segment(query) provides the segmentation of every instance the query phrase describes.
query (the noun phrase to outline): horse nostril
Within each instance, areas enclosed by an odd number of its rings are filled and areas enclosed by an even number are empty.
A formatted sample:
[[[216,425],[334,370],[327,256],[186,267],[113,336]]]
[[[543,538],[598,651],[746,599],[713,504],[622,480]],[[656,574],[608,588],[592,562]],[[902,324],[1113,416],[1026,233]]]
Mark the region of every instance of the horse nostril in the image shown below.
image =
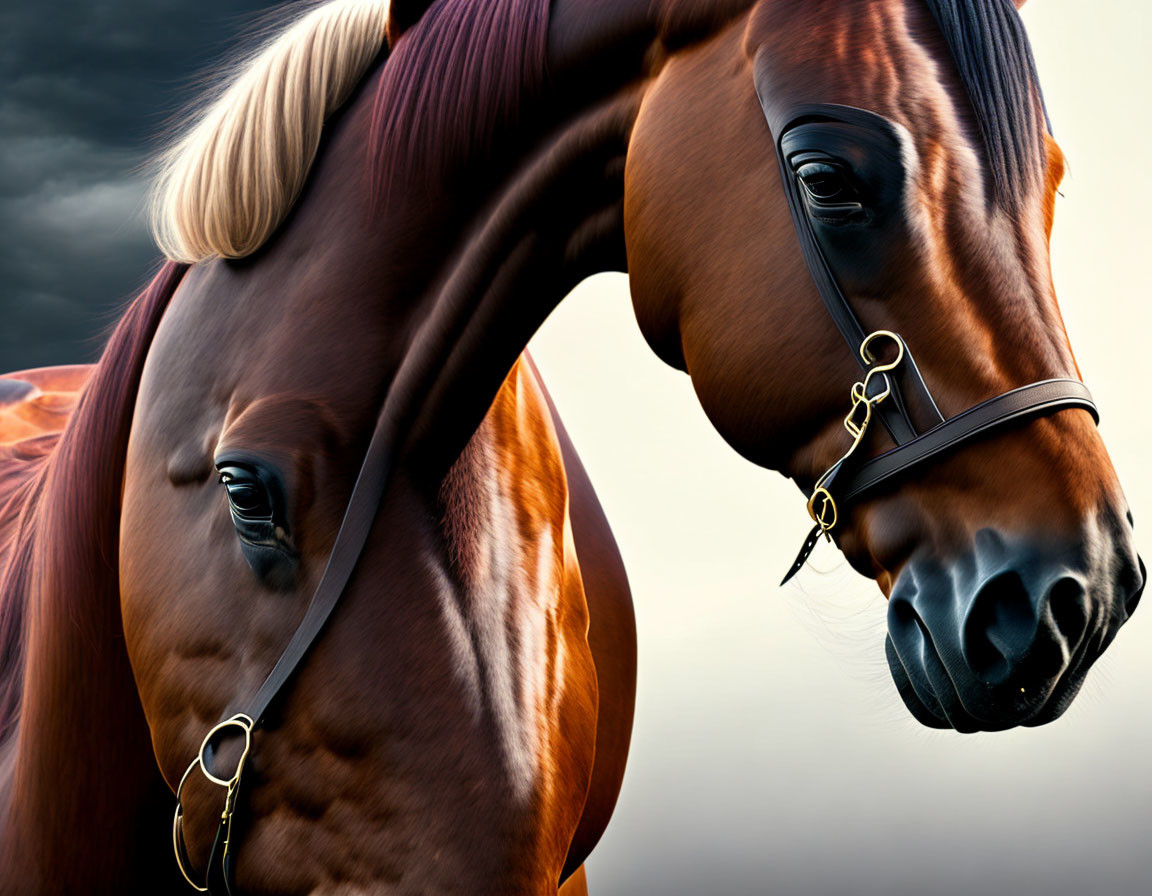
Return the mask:
[[[1059,578],[1050,588],[1047,596],[1048,606],[1058,631],[1064,638],[1070,650],[1078,645],[1088,626],[1089,618],[1085,588],[1079,580],[1070,576]]]
[[[1028,592],[1019,574],[1012,570],[993,577],[982,586],[974,601],[964,624],[963,641],[964,654],[970,668],[979,678],[991,684],[998,684],[1007,678],[1016,664],[1028,652],[1034,640],[1035,620]]]
[[[890,601],[889,614],[889,628],[899,631],[908,629],[918,624],[918,617],[910,601],[898,598]]]
[[[1126,599],[1125,608],[1129,618],[1135,611],[1140,602],[1145,586],[1147,579],[1147,574],[1145,566],[1141,558],[1137,558],[1139,570],[1139,579],[1134,588],[1133,593]]]
[[[1035,600],[1017,571],[1006,571],[992,578],[982,586],[965,621],[964,636],[964,653],[972,672],[988,684],[1001,684],[1011,676],[1023,674],[1026,668],[1028,677],[1045,680],[1057,677],[1063,670],[1070,654],[1083,637],[1089,622],[1085,588],[1080,580],[1072,576],[1063,576],[1056,580],[1042,597]]]

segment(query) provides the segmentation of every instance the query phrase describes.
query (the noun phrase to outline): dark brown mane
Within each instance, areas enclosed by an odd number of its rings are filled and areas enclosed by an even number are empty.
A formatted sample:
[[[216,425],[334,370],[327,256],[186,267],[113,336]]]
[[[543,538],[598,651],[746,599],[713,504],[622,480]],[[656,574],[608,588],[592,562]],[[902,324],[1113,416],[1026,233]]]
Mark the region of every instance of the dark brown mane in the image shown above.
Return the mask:
[[[467,153],[482,153],[491,146],[495,133],[513,119],[523,99],[539,86],[544,79],[549,3],[545,0],[439,0],[397,42],[384,69],[373,108],[374,193],[386,200],[390,186],[416,169],[434,174],[444,172],[450,161]]]
[[[28,459],[29,469],[4,498],[0,513],[17,520],[6,552],[0,544],[0,676],[0,745],[16,730],[23,693],[27,625],[34,594],[56,600],[48,612],[61,613],[55,624],[82,624],[85,614],[66,609],[81,602],[106,598],[107,582],[117,582],[120,494],[133,407],[144,360],[157,325],[186,267],[169,262],[129,307],[114,330],[73,415],[51,454]],[[22,503],[18,518],[15,508]]]
[[[985,144],[998,199],[1009,208],[1014,207],[1045,165],[1046,153],[1041,134],[1048,125],[1031,46],[1015,4],[1010,0],[925,0],[951,53],[972,104]]]

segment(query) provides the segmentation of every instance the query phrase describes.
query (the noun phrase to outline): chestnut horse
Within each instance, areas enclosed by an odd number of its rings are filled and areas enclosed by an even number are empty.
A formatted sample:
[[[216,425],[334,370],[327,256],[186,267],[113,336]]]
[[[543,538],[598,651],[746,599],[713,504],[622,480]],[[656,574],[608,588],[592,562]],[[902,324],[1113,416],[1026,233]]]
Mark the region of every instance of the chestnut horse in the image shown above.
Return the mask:
[[[523,347],[572,286],[598,270],[628,270],[638,323],[658,356],[688,373],[713,424],[743,456],[792,477],[806,493],[848,448],[841,424],[857,366],[827,312],[799,246],[787,194],[794,176],[842,289],[866,328],[900,333],[944,418],[1040,378],[1079,377],[1052,290],[1047,246],[1063,158],[1046,125],[1027,42],[1010,0],[394,0],[335,0],[307,13],[247,63],[163,158],[156,196],[157,237],[171,260],[122,318],[66,426],[67,394],[53,400],[51,372],[9,380],[0,393],[12,408],[0,490],[0,640],[0,877],[11,892],[154,892],[179,885],[167,825],[180,780],[185,871],[197,884],[208,873],[224,795],[191,765],[210,727],[244,707],[289,644],[322,578],[365,454],[386,434],[388,485],[339,606],[272,711],[258,721],[227,843],[237,893],[540,893],[584,891],[582,864],[606,826],[620,785],[631,725],[635,659],[630,597],[606,522]],[[903,700],[924,724],[970,731],[1040,724],[1058,717],[1135,605],[1144,583],[1120,486],[1089,414],[1066,409],[994,431],[843,508],[832,535],[847,558],[889,597],[889,662]],[[883,132],[828,137],[793,171],[779,166],[774,116],[813,102],[867,110]],[[891,443],[875,428],[859,449],[876,456]]]

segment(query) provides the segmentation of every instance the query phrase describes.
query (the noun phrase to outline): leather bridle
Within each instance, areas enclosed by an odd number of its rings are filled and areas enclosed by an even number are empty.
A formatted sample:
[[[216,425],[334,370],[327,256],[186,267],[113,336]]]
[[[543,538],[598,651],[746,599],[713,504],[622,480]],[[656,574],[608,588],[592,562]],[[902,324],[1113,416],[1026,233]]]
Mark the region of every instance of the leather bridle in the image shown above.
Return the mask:
[[[241,792],[242,775],[251,749],[253,732],[261,723],[270,707],[285,687],[320,634],[342,595],[367,540],[391,473],[391,452],[394,436],[390,418],[383,410],[378,419],[324,573],[303,618],[287,647],[260,688],[242,709],[233,712],[208,732],[196,757],[185,772],[177,789],[177,805],[173,821],[173,847],[182,875],[196,890],[218,896],[231,896],[235,891],[235,850],[231,849],[233,822]],[[183,839],[182,791],[190,774],[198,766],[209,781],[226,789],[225,803],[211,851],[204,885],[196,883],[190,871],[191,865]],[[243,738],[242,752],[232,773],[226,777],[213,773],[213,757],[228,736]]]
[[[796,179],[789,167],[787,137],[792,122],[809,119],[885,121],[871,113],[850,107],[827,105],[797,107],[784,122],[776,121],[758,86],[758,92],[771,132],[778,135],[777,148],[784,188],[804,257],[826,308],[860,364],[863,379],[852,387],[852,409],[844,423],[853,439],[848,452],[819,479],[807,502],[815,525],[784,581],[789,581],[804,564],[822,534],[830,539],[841,511],[908,472],[990,431],[1020,420],[1071,408],[1082,408],[1098,419],[1097,409],[1085,385],[1074,379],[1053,379],[1030,384],[994,397],[946,421],[940,414],[908,348],[898,334],[884,330],[868,335],[851,309],[813,231]],[[366,542],[390,476],[394,434],[385,413],[381,411],[324,574],[291,641],[256,695],[210,730],[178,785],[172,844],[182,873],[190,885],[213,896],[233,896],[235,875],[235,851],[232,847],[234,817],[243,794],[241,784],[254,733],[317,639],[342,596]],[[194,881],[183,835],[182,795],[186,781],[196,767],[211,782],[225,789],[225,801],[202,886]],[[874,419],[881,420],[896,443],[895,449],[863,462],[859,451]],[[241,755],[230,775],[216,773],[213,761],[227,738],[242,740]],[[908,400],[914,397],[931,418],[927,427],[917,428]],[[893,357],[883,360],[875,350],[885,341]]]
[[[1098,424],[1100,415],[1088,389],[1079,379],[1057,378],[1034,382],[991,398],[949,419],[943,418],[904,340],[896,333],[883,329],[868,335],[846,299],[814,228],[790,161],[794,148],[789,146],[789,134],[797,124],[822,121],[845,122],[873,129],[893,127],[886,119],[860,108],[830,104],[794,106],[780,117],[757,82],[757,91],[770,131],[777,136],[776,147],[782,181],[802,252],[824,305],[859,364],[864,378],[851,387],[851,409],[843,422],[852,440],[848,451],[817,480],[808,497],[808,511],[815,524],[781,584],[785,584],[801,570],[822,535],[829,540],[846,507],[872,495],[897,478],[989,432],[1023,420],[1075,408],[1087,411]],[[860,451],[873,420],[881,419],[897,447],[866,461]],[[928,424],[917,426],[911,409],[913,400]],[[877,349],[881,343],[889,343],[883,357]]]

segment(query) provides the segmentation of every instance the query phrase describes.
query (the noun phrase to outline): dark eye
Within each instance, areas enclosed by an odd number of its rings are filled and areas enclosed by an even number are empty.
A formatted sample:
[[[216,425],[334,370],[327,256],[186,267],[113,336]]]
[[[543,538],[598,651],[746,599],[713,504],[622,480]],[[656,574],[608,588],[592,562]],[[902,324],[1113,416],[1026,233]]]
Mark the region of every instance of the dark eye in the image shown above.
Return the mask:
[[[288,526],[286,493],[282,478],[274,468],[256,461],[226,459],[218,461],[217,470],[226,494],[231,518],[243,556],[261,581],[274,590],[289,590],[294,586],[298,557]]]
[[[827,161],[809,161],[801,164],[796,168],[796,174],[810,199],[819,204],[837,204],[857,202],[857,195],[846,172],[837,164]]]
[[[224,485],[231,508],[235,514],[245,520],[256,521],[272,521],[273,513],[272,500],[267,488],[255,473],[243,467],[225,466],[219,469],[221,483]]]

